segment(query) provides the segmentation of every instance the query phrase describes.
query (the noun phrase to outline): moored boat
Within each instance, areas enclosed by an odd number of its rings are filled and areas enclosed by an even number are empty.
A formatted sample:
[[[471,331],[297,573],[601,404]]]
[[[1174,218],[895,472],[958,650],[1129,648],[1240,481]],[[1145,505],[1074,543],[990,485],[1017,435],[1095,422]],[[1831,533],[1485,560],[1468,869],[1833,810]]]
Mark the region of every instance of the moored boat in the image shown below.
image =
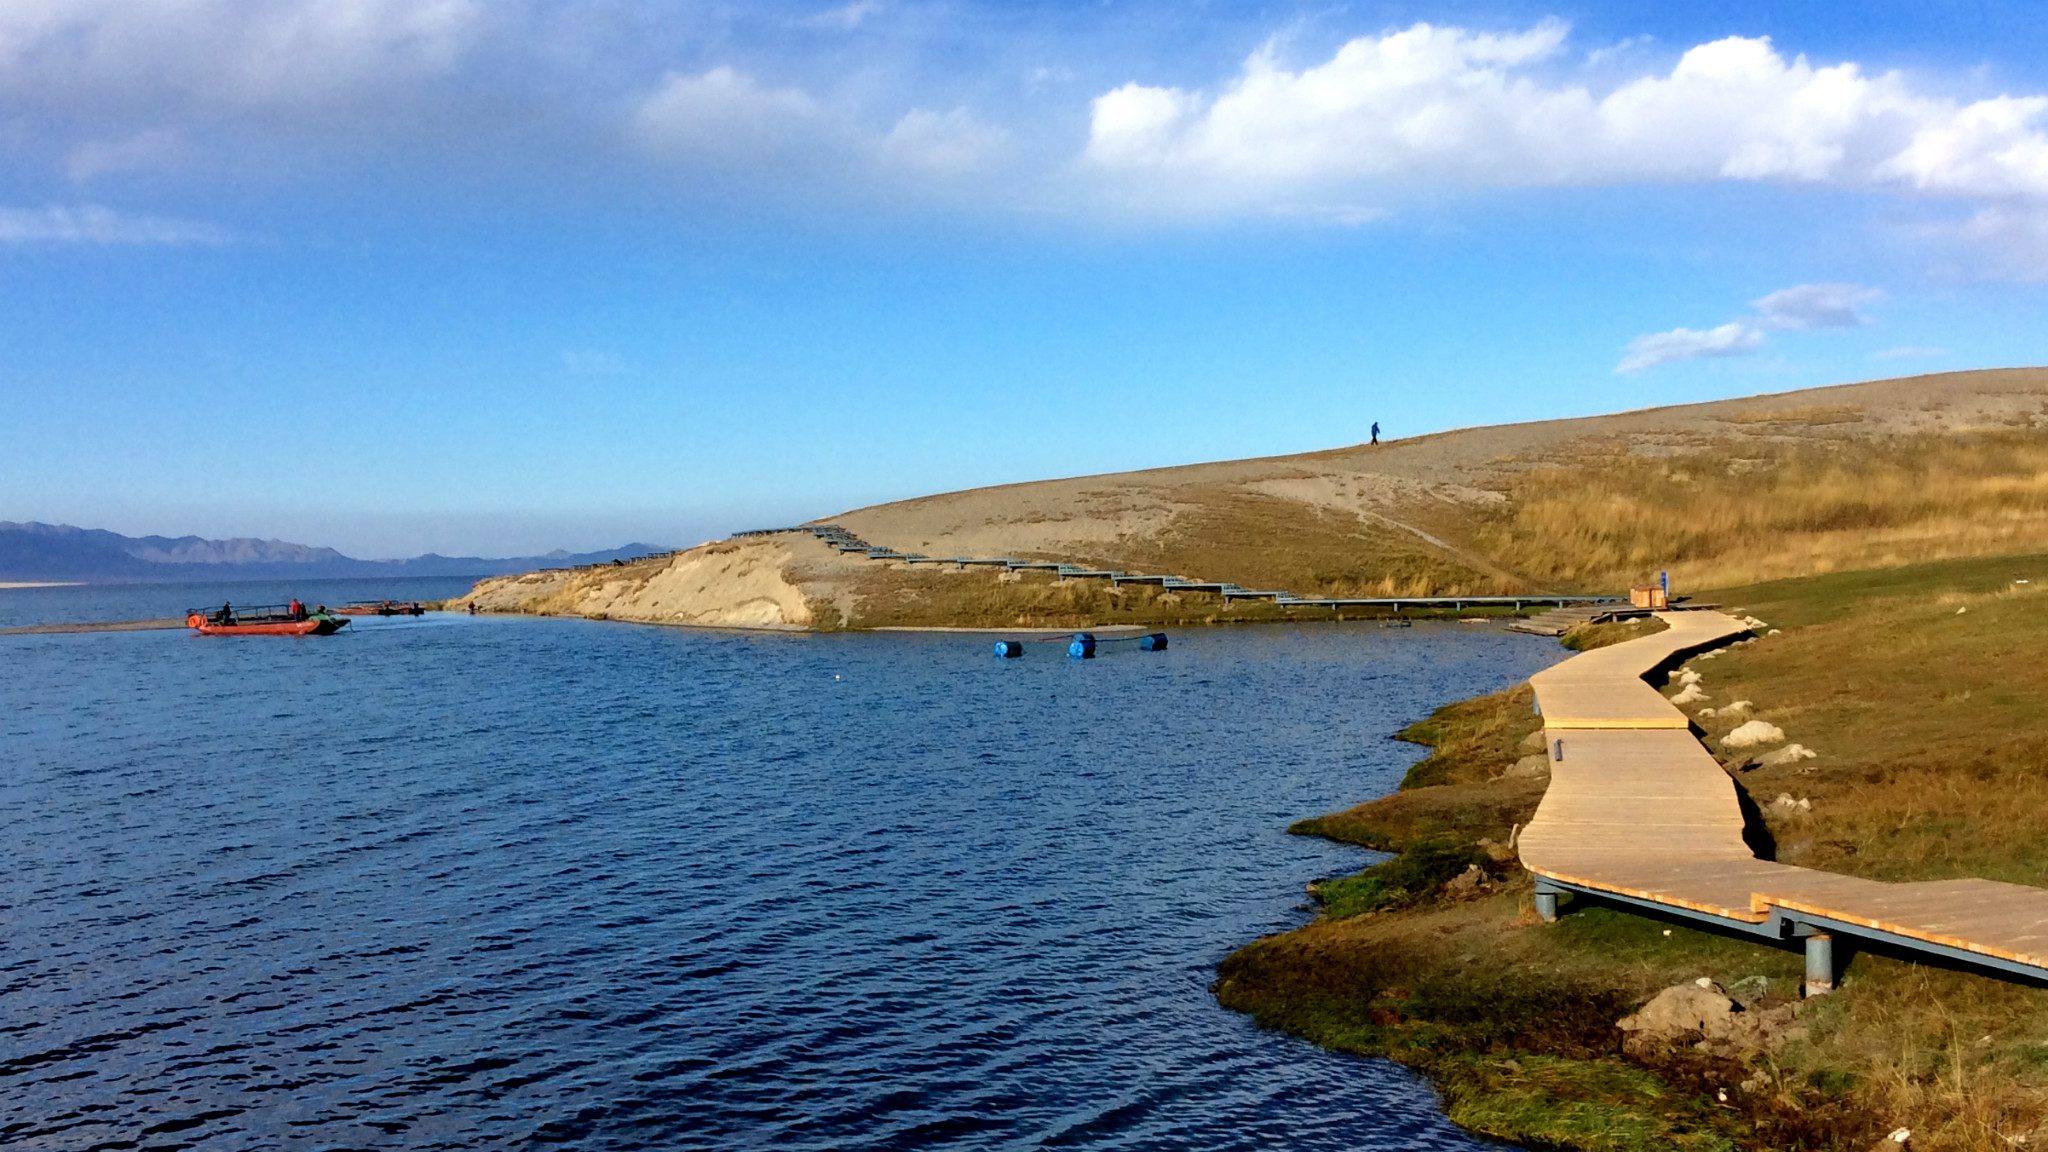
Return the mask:
[[[225,605],[219,610],[189,609],[185,624],[202,635],[329,635],[346,626],[349,621],[325,612],[294,611],[291,606],[277,605],[238,609]]]
[[[424,607],[416,602],[400,602],[389,600],[379,601],[355,601],[334,610],[335,614],[347,616],[368,616],[372,615],[386,617],[403,615],[420,616],[425,613]]]

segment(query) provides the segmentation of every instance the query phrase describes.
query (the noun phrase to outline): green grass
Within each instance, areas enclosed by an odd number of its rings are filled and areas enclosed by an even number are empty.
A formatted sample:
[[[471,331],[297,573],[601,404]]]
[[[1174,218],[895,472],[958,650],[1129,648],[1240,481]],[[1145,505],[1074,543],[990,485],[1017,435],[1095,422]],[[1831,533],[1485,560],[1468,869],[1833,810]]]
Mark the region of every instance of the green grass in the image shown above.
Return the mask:
[[[1674,1093],[1653,1074],[1619,1060],[1574,1060],[1537,1056],[1506,1060],[1474,1059],[1457,1092],[1447,1095],[1447,1112],[1454,1121],[1474,1131],[1528,1145],[1620,1152],[1659,1148],[1728,1152],[1739,1147],[1738,1142],[1697,1117],[1673,1118]]]
[[[1405,790],[1438,785],[1483,783],[1499,776],[1520,758],[1541,749],[1523,746],[1543,725],[1535,712],[1533,691],[1524,685],[1508,691],[1440,707],[1431,716],[1397,733],[1397,739],[1432,747],[1430,755],[1407,770],[1400,788]]]
[[[1345,878],[1319,881],[1311,888],[1327,915],[1332,920],[1397,907],[1426,898],[1440,886],[1473,866],[1488,865],[1488,858],[1465,840],[1442,836],[1409,843],[1396,858]]]
[[[1217,994],[1226,1004],[1335,1048],[1396,1058],[1431,1075],[1458,1123],[1498,1137],[1550,1148],[1825,1148],[1859,1152],[1895,1125],[1912,1126],[1920,1152],[2011,1150],[2017,1137],[2048,1130],[2048,990],[1867,953],[1851,955],[1837,991],[1801,1018],[1810,1035],[1771,1058],[1734,1065],[1680,1052],[1639,1059],[1620,1053],[1612,1022],[1657,989],[1703,976],[1759,994],[1792,995],[1801,969],[1798,952],[1599,906],[1573,907],[1553,926],[1533,922],[1526,881],[1502,880],[1482,899],[1448,900],[1440,887],[1482,838],[1499,842],[1534,809],[1542,787],[1501,775],[1537,725],[1525,688],[1446,706],[1401,734],[1431,748],[1396,794],[1296,824],[1292,830],[1403,853],[1343,880],[1318,882],[1326,914],[1308,927],[1253,944],[1224,964]],[[1781,631],[1692,663],[1711,699],[1689,706],[1710,742],[1751,716],[1777,724],[1819,757],[1777,767],[1754,767],[1747,754],[1722,753],[1738,785],[1763,807],[1781,860],[1888,880],[1978,876],[2048,887],[2048,658],[2048,556],[1946,561],[1770,582],[1703,596],[1753,613]],[[1806,814],[1772,814],[1767,805],[1780,792],[1810,799]],[[1752,702],[1741,717],[1700,714],[1737,699]]]
[[[1952,559],[1876,570],[1834,573],[1717,589],[1703,597],[1729,607],[1742,609],[1784,627],[1798,627],[1835,621],[1853,612],[1867,613],[1888,602],[1953,593],[1978,595],[2010,589],[2016,579],[2048,584],[2048,554],[2035,554]]]
[[[1582,912],[1550,927],[1525,916],[1526,882],[1466,901],[1424,901],[1368,917],[1332,918],[1247,946],[1220,966],[1217,993],[1223,1004],[1337,1050],[1396,1059],[1427,1074],[1443,1094],[1452,1119],[1478,1132],[1545,1148],[1642,1150],[1670,1148],[1855,1148],[1870,1124],[1840,1121],[1826,1106],[1782,1113],[1770,1100],[1751,1094],[1726,1107],[1713,1098],[1714,1088],[1729,1090],[1754,1071],[1680,1052],[1670,1065],[1648,1065],[1623,1057],[1613,1023],[1657,988],[1705,974],[1729,984],[1763,974],[1766,985],[1784,986],[1798,977],[1799,957],[1747,942],[1603,911]],[[1824,1114],[1846,1143],[1818,1137],[1813,1129]]]
[[[1652,617],[1639,617],[1632,619],[1577,626],[1560,637],[1560,643],[1568,650],[1583,652],[1655,634],[1669,628],[1665,623]]]

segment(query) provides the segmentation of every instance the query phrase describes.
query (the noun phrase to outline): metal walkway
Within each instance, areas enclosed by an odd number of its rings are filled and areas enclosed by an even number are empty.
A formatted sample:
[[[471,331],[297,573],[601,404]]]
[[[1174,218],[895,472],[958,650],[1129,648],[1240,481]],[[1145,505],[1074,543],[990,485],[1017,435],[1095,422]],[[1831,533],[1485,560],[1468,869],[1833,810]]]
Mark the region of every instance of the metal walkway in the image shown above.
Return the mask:
[[[1517,611],[1530,606],[1626,604],[1619,596],[1565,595],[1358,597],[1335,598],[1298,596],[1283,590],[1254,590],[1229,582],[1194,580],[1176,576],[1097,569],[1071,564],[1010,558],[936,557],[875,546],[835,524],[738,531],[735,538],[806,532],[842,553],[861,554],[867,559],[910,564],[954,565],[958,570],[974,566],[1000,567],[1010,571],[1031,570],[1054,572],[1058,579],[1107,579],[1114,585],[1133,584],[1154,585],[1168,591],[1195,591],[1218,595],[1226,602],[1264,600],[1285,608],[1379,608],[1398,613],[1405,608],[1428,608],[1507,607]]]
[[[1692,734],[1688,719],[1644,679],[1683,656],[1748,632],[1746,625],[1716,611],[1658,613],[1669,630],[1579,655],[1531,678],[1551,758],[1551,782],[1534,818],[1518,839],[1522,863],[1536,876],[1538,913],[1554,920],[1558,896],[1567,892],[1693,920],[1775,941],[1805,940],[1808,995],[1831,990],[1835,977],[1834,938],[1840,934],[2032,980],[2048,980],[2048,890],[1979,879],[1890,883],[1757,860],[1743,840],[1744,820],[1734,781]]]

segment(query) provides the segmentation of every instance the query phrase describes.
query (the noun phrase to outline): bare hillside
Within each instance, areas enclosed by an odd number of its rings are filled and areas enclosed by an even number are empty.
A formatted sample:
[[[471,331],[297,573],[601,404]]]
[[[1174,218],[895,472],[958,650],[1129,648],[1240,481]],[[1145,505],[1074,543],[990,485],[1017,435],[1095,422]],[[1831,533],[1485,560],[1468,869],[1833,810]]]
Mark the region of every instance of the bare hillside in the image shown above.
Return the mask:
[[[1819,446],[1845,459],[1900,444],[1950,438],[1956,433],[2030,434],[2048,425],[2048,369],[2029,368],[1928,375],[1577,419],[1475,428],[1312,453],[983,488],[873,506],[829,518],[877,544],[936,555],[1033,555],[1160,569],[1312,593],[1443,590],[1517,590],[1625,576],[1620,571],[1531,565],[1513,543],[1516,506],[1539,476],[1548,488],[1604,470],[1633,475],[1627,463],[1707,456],[1770,472],[1790,454]],[[1666,554],[1645,558],[1646,565],[1682,563],[1686,557]]]
[[[1664,570],[1693,591],[1780,577],[1971,556],[2048,551],[2048,369],[2010,369],[1922,376],[1587,418],[1478,428],[1313,453],[990,487],[885,504],[827,518],[875,544],[928,555],[1036,557],[1332,596],[1614,591]],[[796,627],[903,625],[1037,626],[1256,617],[1270,608],[975,569],[889,564],[843,555],[804,535],[720,543],[622,567],[505,578],[478,587],[480,607],[677,623]]]

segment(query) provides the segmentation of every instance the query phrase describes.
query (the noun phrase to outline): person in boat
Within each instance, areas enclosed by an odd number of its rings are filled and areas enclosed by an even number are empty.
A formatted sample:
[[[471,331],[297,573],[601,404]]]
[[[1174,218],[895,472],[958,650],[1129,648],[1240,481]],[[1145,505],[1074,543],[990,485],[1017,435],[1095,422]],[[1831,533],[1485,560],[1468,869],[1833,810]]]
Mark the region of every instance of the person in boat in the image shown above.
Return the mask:
[[[304,621],[307,617],[306,609],[302,602],[295,597],[291,601],[289,605],[289,614],[294,621]]]
[[[223,627],[233,624],[233,616],[230,602],[224,602],[223,606],[217,615],[215,622]]]

